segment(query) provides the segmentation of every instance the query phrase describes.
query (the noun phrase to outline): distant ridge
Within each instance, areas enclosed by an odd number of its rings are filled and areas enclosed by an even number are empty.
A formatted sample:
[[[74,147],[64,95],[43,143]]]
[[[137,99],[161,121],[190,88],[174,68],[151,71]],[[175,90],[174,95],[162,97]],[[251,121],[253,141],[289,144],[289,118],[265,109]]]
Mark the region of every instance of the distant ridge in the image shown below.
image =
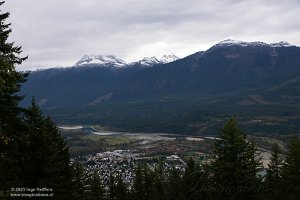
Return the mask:
[[[249,42],[227,39],[214,45],[206,51],[196,53],[180,60],[175,54],[165,55],[159,59],[155,57],[146,57],[136,62],[128,63],[112,55],[85,55],[79,60],[73,68],[42,70],[31,74],[29,81],[24,84],[23,88],[24,92],[39,99],[43,99],[43,106],[50,107],[60,107],[64,105],[79,105],[83,106],[87,105],[112,101],[145,100],[158,98],[165,95],[172,96],[176,96],[187,95],[197,97],[205,95],[213,95],[226,93],[230,91],[242,94],[245,90],[254,90],[258,88],[274,87],[275,85],[282,84],[290,79],[300,75],[300,48],[286,42],[282,42],[269,44],[261,42]],[[145,71],[144,69],[152,66],[159,66]],[[81,69],[80,73],[76,72]]]

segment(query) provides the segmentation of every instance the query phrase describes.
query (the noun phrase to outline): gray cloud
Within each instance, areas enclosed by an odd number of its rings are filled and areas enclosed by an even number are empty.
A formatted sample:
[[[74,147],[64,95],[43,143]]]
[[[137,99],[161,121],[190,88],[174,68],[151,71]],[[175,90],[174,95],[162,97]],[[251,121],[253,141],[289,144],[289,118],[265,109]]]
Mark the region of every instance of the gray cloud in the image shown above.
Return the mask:
[[[204,50],[210,46],[222,40],[229,38],[248,41],[262,41],[270,43],[285,40],[296,45],[300,45],[300,14],[300,4],[298,0],[276,0],[272,1],[258,0],[246,0],[242,1],[230,0],[187,0],[183,1],[169,0],[154,1],[146,0],[87,0],[83,1],[75,0],[45,0],[41,1],[35,0],[7,0],[1,10],[12,12],[9,20],[12,24],[13,32],[10,39],[23,46],[24,54],[29,55],[29,59],[19,69],[52,67],[59,66],[69,66],[73,64],[85,54],[114,54],[128,61],[138,60],[145,56],[161,56],[172,52],[181,57],[188,55],[197,51]]]

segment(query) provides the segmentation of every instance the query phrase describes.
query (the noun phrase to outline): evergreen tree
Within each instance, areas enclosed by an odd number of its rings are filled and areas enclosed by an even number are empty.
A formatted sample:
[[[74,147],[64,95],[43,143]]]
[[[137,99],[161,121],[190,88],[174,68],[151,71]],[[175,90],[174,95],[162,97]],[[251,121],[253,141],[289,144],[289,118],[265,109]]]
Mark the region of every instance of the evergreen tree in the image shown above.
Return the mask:
[[[133,183],[132,192],[132,198],[137,200],[139,199],[143,200],[147,200],[154,199],[156,195],[158,194],[154,191],[159,190],[158,186],[162,184],[159,182],[159,178],[155,175],[153,171],[149,169],[148,165],[146,162],[142,165],[139,163],[135,172],[135,178]],[[155,185],[155,180],[156,182],[157,185]],[[162,192],[164,191],[160,191],[158,192]]]
[[[183,193],[182,182],[182,180],[179,171],[173,167],[172,168],[169,172],[169,176],[167,181],[168,195],[168,199],[173,200],[179,200],[184,199]]]
[[[197,187],[197,180],[196,175],[195,173],[201,169],[196,169],[196,165],[193,159],[191,157],[187,162],[187,167],[186,165],[185,171],[183,177],[183,189],[184,195],[186,199],[193,199],[192,194],[195,193],[195,187]],[[200,179],[199,182],[201,181]]]
[[[153,189],[154,182],[154,178],[153,171],[151,171],[147,163],[145,162],[143,166],[143,187],[144,195],[144,199],[149,200],[153,199],[154,187]]]
[[[72,165],[73,171],[72,189],[72,196],[71,194],[72,199],[79,200],[81,200],[85,199],[85,182],[84,171],[82,165],[77,161]]]
[[[294,137],[293,137],[288,148],[288,152],[285,158],[285,163],[282,170],[282,178],[283,184],[281,189],[282,193],[282,199],[291,200],[296,200],[300,199],[300,142],[298,138]]]
[[[22,123],[20,118],[21,110],[18,106],[18,102],[23,98],[15,94],[20,91],[20,86],[25,80],[27,74],[20,73],[16,71],[15,67],[26,59],[26,57],[18,57],[22,51],[20,46],[15,46],[13,42],[8,42],[8,38],[11,32],[10,26],[11,25],[5,22],[9,16],[9,13],[2,13],[0,9],[0,181],[0,187],[3,191],[10,190],[11,187],[21,184],[17,177],[22,171],[17,167],[20,161],[17,154],[23,150],[19,144],[24,142],[22,131]],[[0,7],[1,8],[4,1],[0,1]]]
[[[87,189],[87,199],[92,200],[102,200],[106,199],[105,194],[105,190],[103,184],[99,175],[95,170],[92,175],[87,181],[88,188]]]
[[[280,193],[282,185],[281,183],[282,179],[282,168],[284,160],[283,155],[282,157],[282,152],[280,148],[276,143],[272,148],[272,154],[270,160],[269,168],[267,170],[266,181],[268,188],[269,191],[266,198],[271,199],[280,199]]]
[[[108,199],[112,200],[116,200],[117,198],[117,193],[116,189],[117,183],[114,176],[111,173],[110,175],[108,187]]]
[[[27,114],[25,121],[28,130],[26,133],[28,144],[27,148],[24,149],[25,151],[26,161],[22,167],[23,171],[23,179],[26,186],[31,187],[46,187],[45,182],[51,176],[48,172],[48,165],[50,164],[50,160],[48,160],[48,156],[51,156],[48,153],[48,146],[44,146],[47,144],[48,140],[47,136],[44,130],[44,118],[41,112],[35,103],[35,99],[32,99],[32,106],[28,109]]]
[[[21,83],[24,83],[26,75],[22,73],[16,71],[15,67],[23,62],[28,57],[19,57],[22,51],[20,46],[14,46],[14,43],[12,41],[11,43],[7,41],[10,33],[11,33],[10,25],[5,22],[7,18],[8,18],[10,14],[6,12],[7,13],[0,13],[0,102],[1,107],[0,114],[2,134],[5,136],[10,137],[9,132],[6,133],[9,135],[5,135],[7,126],[11,123],[4,123],[14,121],[14,119],[19,113],[18,106],[18,102],[23,98],[15,94],[20,91]],[[4,2],[4,1],[0,2],[0,7]]]
[[[257,175],[261,166],[261,158],[256,152],[256,148],[253,142],[248,141],[246,135],[242,131],[238,129],[235,119],[230,119],[226,125],[223,128],[218,140],[215,141],[213,151],[214,161],[212,164],[212,182],[214,191],[216,197],[224,200],[229,199],[257,199],[258,192],[261,192],[261,179],[257,177]]]
[[[140,163],[138,163],[137,168],[135,171],[135,177],[133,181],[132,191],[132,195],[131,195],[134,200],[141,200],[145,199],[144,190],[145,190],[144,186],[144,182],[143,177],[142,167]]]
[[[191,157],[187,162],[187,167],[186,165],[185,171],[182,178],[183,186],[183,192],[185,199],[189,199],[193,200],[204,199],[205,188],[207,188],[207,184],[208,182],[207,178],[207,174],[205,174],[204,169],[200,168],[200,166],[194,162],[194,161]]]
[[[69,149],[67,145],[57,127],[51,119],[47,117],[44,122],[44,127],[47,134],[48,140],[44,145],[48,148],[48,152],[45,152],[50,154],[48,158],[50,163],[48,166],[48,173],[50,174],[50,178],[46,182],[49,186],[53,188],[55,199],[64,199],[70,195],[72,178],[72,169],[70,165],[70,160]]]
[[[21,166],[22,171],[22,175],[20,176],[27,187],[46,187],[52,189],[56,199],[62,199],[69,195],[71,179],[72,179],[71,169],[69,165],[70,158],[68,148],[56,126],[51,120],[50,118],[45,118],[33,99],[31,107],[26,112],[26,116],[24,121],[27,128],[26,135],[28,141],[27,146],[24,146],[23,155],[19,155],[24,158],[24,165]]]
[[[118,174],[116,178],[116,189],[115,187],[116,194],[116,198],[114,199],[119,200],[128,200],[129,198],[129,193],[127,187],[127,186],[124,182],[122,178],[121,174]]]
[[[166,190],[166,189],[165,170],[163,166],[163,161],[159,160],[158,164],[154,171],[153,173],[152,171],[153,183],[153,190],[152,195],[153,199],[162,200],[163,200],[167,199]]]
[[[125,200],[130,199],[129,190],[128,192],[127,186],[122,179],[122,177],[119,173],[116,178],[112,175],[110,175],[109,184],[108,196],[110,200]]]
[[[41,112],[34,102],[29,109],[22,109],[17,105],[23,97],[16,94],[20,89],[21,85],[25,80],[28,74],[21,73],[16,71],[15,67],[23,62],[28,57],[19,57],[22,51],[20,46],[15,46],[13,42],[8,42],[8,37],[11,32],[10,25],[4,21],[9,17],[9,13],[2,13],[0,12],[0,181],[1,196],[5,196],[7,192],[14,187],[45,187],[54,189],[55,199],[64,199],[68,194],[71,178],[71,173],[69,165],[69,154],[68,149],[55,124],[48,118],[43,117]],[[1,6],[5,2],[0,2]]]

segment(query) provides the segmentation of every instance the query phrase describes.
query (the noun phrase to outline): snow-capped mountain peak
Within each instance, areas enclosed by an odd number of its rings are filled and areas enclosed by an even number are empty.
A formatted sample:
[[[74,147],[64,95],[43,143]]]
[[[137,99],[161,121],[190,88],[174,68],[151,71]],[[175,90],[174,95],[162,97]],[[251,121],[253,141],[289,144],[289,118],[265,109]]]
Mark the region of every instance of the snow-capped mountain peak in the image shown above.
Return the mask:
[[[273,43],[269,44],[262,42],[257,41],[255,42],[247,42],[238,40],[226,39],[213,46],[214,47],[231,46],[244,46],[242,47],[251,46],[257,47],[260,46],[279,47],[287,47],[294,46],[285,41],[282,41],[278,43]]]
[[[176,55],[172,54],[170,55],[163,55],[161,59],[160,58],[160,62],[165,64],[166,63],[174,62],[175,61],[179,59]]]
[[[224,40],[218,43],[217,45],[221,45],[219,46],[224,45],[247,45],[247,42],[242,41],[238,40],[227,39],[225,40]]]
[[[158,59],[155,57],[154,56],[150,57],[145,57],[142,59],[138,61],[131,63],[131,65],[138,64],[139,64],[145,67],[150,67],[156,65],[169,63],[179,59],[176,55],[172,54],[170,55],[163,55],[162,58]]]
[[[116,67],[121,67],[127,65],[127,63],[121,59],[120,59],[113,55],[85,55],[75,64],[76,66],[91,65],[108,65]]]
[[[224,40],[213,46],[221,47],[224,46],[244,46],[242,47],[251,46],[268,46],[268,44],[261,42],[258,41],[254,42],[248,42],[237,40],[228,39]]]
[[[144,66],[152,66],[160,63],[157,58],[153,56],[154,57],[145,57],[141,60],[137,62]]]
[[[217,49],[227,47],[248,47],[260,49],[265,48],[275,48],[286,47],[290,47],[294,45],[291,45],[287,42],[272,43],[270,44],[262,42],[257,41],[255,42],[247,42],[238,40],[226,39],[216,44],[210,48],[206,51],[205,50],[205,54],[209,54],[210,53]]]

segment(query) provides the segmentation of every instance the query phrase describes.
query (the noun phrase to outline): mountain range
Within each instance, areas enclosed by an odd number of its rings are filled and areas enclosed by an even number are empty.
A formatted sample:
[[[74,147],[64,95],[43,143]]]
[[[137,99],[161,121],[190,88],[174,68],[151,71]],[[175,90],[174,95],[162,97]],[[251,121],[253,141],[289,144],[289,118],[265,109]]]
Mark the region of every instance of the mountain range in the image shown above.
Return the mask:
[[[178,60],[179,58],[173,54],[169,55],[163,55],[162,58],[158,59],[155,57],[145,57],[141,60],[134,62],[130,63],[126,63],[124,60],[120,59],[113,55],[86,55],[81,58],[78,62],[76,62],[75,66],[95,66],[100,67],[98,66],[113,67],[128,67],[132,66],[139,65],[142,67],[148,67],[160,64],[164,64],[172,62]]]
[[[128,63],[114,56],[92,55],[86,55],[73,66],[68,68],[56,68],[31,72],[28,81],[22,86],[22,92],[28,96],[34,96],[41,107],[59,123],[94,123],[133,131],[157,131],[161,130],[171,132],[213,133],[226,117],[233,115],[241,119],[243,125],[247,127],[256,127],[251,132],[259,133],[284,131],[289,132],[298,132],[300,128],[299,120],[300,114],[300,48],[285,42],[269,44],[261,42],[247,42],[232,40],[225,40],[204,51],[197,52],[184,58],[180,59],[174,55],[166,56],[160,59],[154,57],[146,58],[136,62]],[[28,105],[29,98],[25,98],[23,104]]]

